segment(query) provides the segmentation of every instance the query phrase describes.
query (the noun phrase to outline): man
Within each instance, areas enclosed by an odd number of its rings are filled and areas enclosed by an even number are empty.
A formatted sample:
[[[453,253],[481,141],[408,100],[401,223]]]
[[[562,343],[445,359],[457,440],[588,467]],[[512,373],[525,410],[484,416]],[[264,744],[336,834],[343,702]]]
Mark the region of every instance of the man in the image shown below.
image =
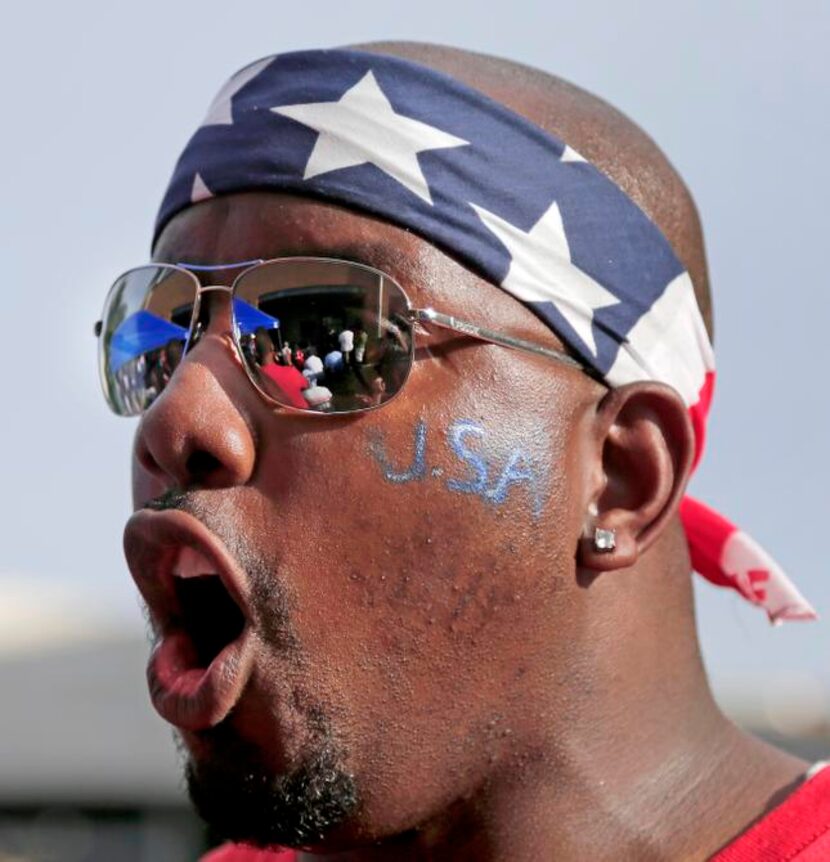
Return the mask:
[[[349,367],[352,363],[352,354],[354,347],[354,332],[346,326],[338,335],[338,343],[345,367]]]
[[[282,397],[288,405],[300,408],[308,407],[308,402],[303,393],[309,386],[309,381],[290,363],[290,346],[286,345],[281,352],[283,359],[282,365],[277,362],[273,341],[265,328],[260,328],[255,334],[255,341],[259,372],[270,384],[278,389],[278,396]],[[285,360],[285,352],[287,348],[289,359]]]
[[[324,373],[324,366],[323,362],[317,354],[316,349],[314,346],[308,348],[308,354],[304,362],[303,372],[304,376],[308,378],[312,384]]]
[[[104,384],[109,392],[108,338],[134,295],[179,309],[186,294],[193,308],[187,354],[163,392],[143,413],[134,447],[134,514],[124,535],[127,558],[159,634],[149,673],[152,702],[183,738],[191,798],[218,834],[243,844],[220,849],[211,859],[451,860],[818,859],[829,852],[828,775],[745,734],[722,716],[707,686],[695,633],[689,557],[710,580],[733,587],[778,619],[811,617],[810,606],[750,538],[698,503],[680,498],[701,448],[713,373],[710,304],[700,227],[688,192],[654,143],[615,110],[569,84],[515,64],[443,48],[390,43],[356,50],[301,52],[258,61],[229,80],[180,160],[159,218],[153,258],[178,267],[149,266],[115,282],[102,325]],[[365,321],[377,344],[395,343],[395,361],[375,368],[387,396],[376,406],[357,391],[326,417],[312,416],[263,393],[235,337],[228,286],[234,280],[233,303],[245,302],[299,330],[322,321],[324,302]]]
[[[368,334],[362,326],[358,326],[356,331],[354,344],[355,348],[354,358],[356,366],[360,365],[364,362],[366,347],[368,340]]]
[[[345,368],[344,357],[342,352],[335,347],[324,356],[323,362],[326,374],[334,376],[339,375]]]

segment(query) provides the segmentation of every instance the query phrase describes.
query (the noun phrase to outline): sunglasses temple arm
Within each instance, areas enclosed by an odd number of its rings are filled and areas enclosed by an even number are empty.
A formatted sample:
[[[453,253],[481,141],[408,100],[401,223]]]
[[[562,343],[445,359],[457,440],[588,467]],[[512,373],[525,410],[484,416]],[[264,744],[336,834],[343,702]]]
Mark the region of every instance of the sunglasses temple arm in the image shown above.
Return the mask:
[[[536,344],[525,340],[502,334],[460,319],[456,317],[438,312],[431,308],[410,310],[410,319],[412,323],[429,324],[464,334],[474,338],[501,346],[526,352],[536,355],[543,356],[581,370],[585,370],[585,366],[575,359],[561,351]]]

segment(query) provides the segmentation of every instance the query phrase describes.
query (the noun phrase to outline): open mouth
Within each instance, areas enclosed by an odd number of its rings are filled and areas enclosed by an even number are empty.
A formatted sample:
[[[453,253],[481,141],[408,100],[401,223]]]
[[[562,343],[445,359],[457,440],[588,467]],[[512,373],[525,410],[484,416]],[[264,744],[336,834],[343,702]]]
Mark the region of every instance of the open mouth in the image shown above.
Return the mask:
[[[181,511],[158,512],[142,510],[131,518],[125,531],[125,550],[131,573],[148,607],[158,639],[146,670],[153,706],[168,721],[183,729],[198,730],[213,726],[225,718],[241,696],[250,673],[252,654],[245,574],[216,537],[195,518]]]
[[[207,570],[210,564],[202,555],[190,548],[183,548],[173,571],[173,584],[178,612],[176,625],[189,640],[196,668],[207,668],[223,649],[242,635],[246,622],[244,614],[225,586],[220,576]]]

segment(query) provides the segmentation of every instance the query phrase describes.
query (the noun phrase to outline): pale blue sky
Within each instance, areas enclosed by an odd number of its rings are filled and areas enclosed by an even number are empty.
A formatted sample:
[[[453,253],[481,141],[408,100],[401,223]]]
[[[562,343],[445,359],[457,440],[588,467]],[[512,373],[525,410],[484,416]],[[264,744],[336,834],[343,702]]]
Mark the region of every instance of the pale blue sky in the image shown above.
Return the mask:
[[[55,577],[110,607],[113,618],[138,629],[141,623],[120,550],[120,534],[129,510],[128,454],[134,423],[109,415],[98,391],[92,326],[113,276],[147,258],[152,219],[175,159],[222,81],[241,65],[268,53],[383,38],[437,41],[510,57],[563,76],[607,99],[635,119],[658,141],[685,177],[703,214],[716,302],[719,379],[707,454],[693,489],[751,531],[788,569],[828,622],[770,629],[763,616],[722,591],[700,589],[701,626],[708,665],[720,684],[800,669],[818,675],[829,689],[830,564],[822,542],[830,534],[826,442],[830,424],[825,371],[830,364],[830,294],[827,288],[830,94],[830,4],[823,2],[608,2],[413,3],[363,2],[92,2],[18,4],[5,16],[0,65],[4,82],[1,233],[6,280],[2,353],[4,374],[0,572],[32,579]]]

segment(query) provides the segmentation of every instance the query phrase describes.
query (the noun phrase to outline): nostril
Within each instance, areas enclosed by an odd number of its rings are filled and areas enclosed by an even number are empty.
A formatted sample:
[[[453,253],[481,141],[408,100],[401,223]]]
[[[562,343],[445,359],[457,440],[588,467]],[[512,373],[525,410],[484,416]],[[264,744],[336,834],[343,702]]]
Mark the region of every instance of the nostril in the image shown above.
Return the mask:
[[[186,470],[189,476],[198,483],[207,479],[222,469],[222,464],[217,458],[208,452],[203,450],[198,450],[191,453],[187,459],[186,464]]]

